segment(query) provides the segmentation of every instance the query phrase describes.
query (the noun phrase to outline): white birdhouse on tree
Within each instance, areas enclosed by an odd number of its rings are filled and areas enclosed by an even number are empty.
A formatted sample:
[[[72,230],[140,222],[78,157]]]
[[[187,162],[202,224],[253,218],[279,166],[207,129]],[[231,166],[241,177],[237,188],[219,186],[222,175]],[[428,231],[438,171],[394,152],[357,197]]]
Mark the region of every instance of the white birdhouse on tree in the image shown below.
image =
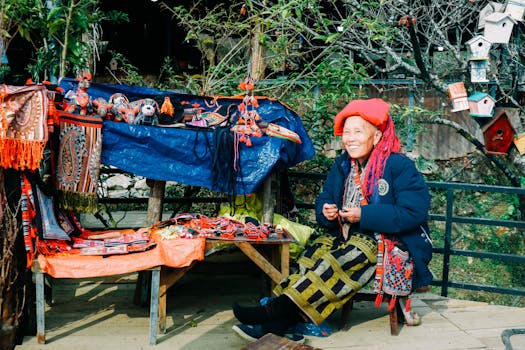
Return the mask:
[[[470,116],[475,117],[492,117],[495,104],[494,98],[488,94],[483,92],[476,92],[468,97],[468,101],[470,112]]]
[[[517,22],[508,14],[496,12],[485,18],[484,37],[492,43],[508,43],[514,26]]]
[[[469,55],[469,59],[479,60],[480,59],[489,59],[489,54],[491,47],[491,42],[482,35],[478,35],[466,42],[466,47]]]
[[[478,29],[483,29],[485,26],[485,18],[495,12],[503,12],[505,7],[506,6],[502,3],[495,2],[491,1],[480,10],[478,20]]]
[[[525,11],[525,0],[508,0],[504,12],[505,14],[509,14],[511,17],[517,21],[521,21],[523,19],[523,15]]]
[[[463,82],[453,83],[448,85],[448,90],[450,99],[452,104],[451,109],[452,112],[456,112],[469,109],[468,101],[467,96],[467,92]]]
[[[489,60],[484,59],[486,60],[480,59],[482,60],[470,60],[470,62],[471,82],[476,83],[480,83],[489,82],[489,79],[487,78],[487,74],[489,67]]]

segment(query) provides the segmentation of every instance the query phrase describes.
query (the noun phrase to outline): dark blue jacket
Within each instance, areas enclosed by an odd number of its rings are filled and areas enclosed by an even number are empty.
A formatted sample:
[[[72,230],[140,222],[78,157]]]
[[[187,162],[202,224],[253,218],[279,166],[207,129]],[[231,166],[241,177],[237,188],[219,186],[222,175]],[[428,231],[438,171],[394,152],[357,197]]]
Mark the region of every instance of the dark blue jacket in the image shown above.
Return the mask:
[[[382,181],[382,191],[379,193],[377,184],[369,204],[362,207],[361,216],[359,227],[352,227],[351,231],[358,231],[369,235],[375,232],[390,234],[395,234],[406,246],[414,260],[416,267],[413,283],[414,289],[431,283],[432,275],[428,267],[432,254],[432,248],[427,221],[430,202],[430,196],[425,182],[412,161],[404,155],[397,153],[392,155],[387,159],[383,179],[387,182]],[[340,228],[337,220],[329,221],[322,213],[323,203],[337,204],[341,209],[345,180],[351,168],[350,158],[345,151],[341,156],[337,157],[325,181],[322,192],[316,200],[316,221],[332,235],[341,238]]]

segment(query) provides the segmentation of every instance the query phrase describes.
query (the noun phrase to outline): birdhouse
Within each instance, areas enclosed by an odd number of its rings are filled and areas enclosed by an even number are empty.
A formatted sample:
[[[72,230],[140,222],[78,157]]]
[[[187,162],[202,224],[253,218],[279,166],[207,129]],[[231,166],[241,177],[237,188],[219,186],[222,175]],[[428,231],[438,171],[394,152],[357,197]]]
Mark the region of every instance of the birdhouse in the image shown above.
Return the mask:
[[[477,60],[482,59],[488,59],[491,46],[491,42],[487,40],[484,36],[478,35],[466,42],[467,50],[469,54],[469,59]]]
[[[514,127],[513,127],[507,114],[504,109],[497,110],[493,119],[482,128],[484,134],[485,146],[487,150],[487,153],[503,155],[506,155],[508,149],[512,143],[516,134]]]
[[[495,100],[489,94],[482,92],[476,92],[468,97],[468,101],[470,112],[470,116],[475,117],[492,117],[493,113],[493,109],[495,105]]]
[[[496,12],[485,18],[484,37],[492,43],[508,43],[514,26],[517,22],[508,14]]]
[[[485,26],[485,18],[495,12],[503,12],[505,7],[503,3],[493,2],[491,1],[480,10],[478,20],[478,29],[483,29]]]
[[[488,82],[487,74],[489,67],[489,61],[487,60],[471,60],[470,63],[471,78],[471,82],[481,83],[484,82]]]
[[[523,19],[523,15],[525,10],[525,0],[508,0],[504,12],[505,14],[509,14],[511,17],[517,21],[521,21]]]
[[[516,135],[513,141],[520,154],[521,155],[525,154],[525,133],[521,133],[521,134]]]
[[[467,96],[467,92],[463,82],[453,83],[448,85],[448,90],[450,99],[452,104],[451,111],[456,112],[469,109]]]

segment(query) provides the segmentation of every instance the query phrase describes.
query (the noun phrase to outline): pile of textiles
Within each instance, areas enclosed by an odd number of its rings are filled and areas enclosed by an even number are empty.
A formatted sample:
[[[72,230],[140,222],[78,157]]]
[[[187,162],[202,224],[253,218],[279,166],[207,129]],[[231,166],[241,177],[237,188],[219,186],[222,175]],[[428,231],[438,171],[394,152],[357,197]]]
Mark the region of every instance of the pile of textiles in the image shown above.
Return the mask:
[[[174,218],[158,222],[152,226],[152,234],[158,234],[162,239],[183,238],[190,238],[201,237],[227,240],[250,241],[272,240],[289,241],[293,241],[293,238],[279,225],[275,226],[270,224],[259,224],[256,220],[248,221],[244,223],[225,216],[209,217],[200,214],[190,213],[183,213],[175,216]]]
[[[105,256],[141,252],[152,249],[156,247],[156,243],[150,236],[148,229],[144,228],[135,231],[130,229],[118,230],[110,230],[98,232],[85,231],[78,237],[72,236],[70,240],[38,240],[38,252],[47,256],[59,254],[72,255],[96,255]]]

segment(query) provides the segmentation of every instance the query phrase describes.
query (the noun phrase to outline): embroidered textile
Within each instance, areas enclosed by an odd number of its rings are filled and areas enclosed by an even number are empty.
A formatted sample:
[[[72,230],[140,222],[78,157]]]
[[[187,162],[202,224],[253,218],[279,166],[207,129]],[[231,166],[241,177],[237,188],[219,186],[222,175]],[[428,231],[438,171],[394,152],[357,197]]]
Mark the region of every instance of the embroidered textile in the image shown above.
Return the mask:
[[[22,223],[22,227],[24,239],[24,243],[27,257],[27,263],[26,268],[30,269],[32,265],[35,252],[35,242],[37,239],[37,227],[35,222],[36,218],[36,212],[33,192],[32,190],[32,186],[25,174],[22,174],[20,179],[21,191],[21,201]]]
[[[64,209],[92,213],[97,212],[98,199],[96,193],[100,168],[100,161],[102,145],[102,132],[103,120],[97,116],[89,116],[60,112],[60,123],[59,148],[57,156],[57,167],[56,172],[57,188],[60,192],[60,204]]]
[[[366,171],[359,172],[358,166],[355,160],[350,163],[352,164],[350,172],[345,181],[345,187],[344,189],[342,206],[345,208],[356,207],[361,207],[362,204],[366,203],[366,199],[363,195],[361,184]],[[343,237],[348,237],[349,232],[351,223],[347,222],[343,222],[341,226]]]
[[[324,236],[315,240],[311,246],[307,248],[298,260],[299,270],[280,283],[274,291],[278,294],[285,294],[290,297],[301,310],[317,325],[324,321],[334,310],[340,308],[373,278],[377,256],[377,248],[375,240],[362,234],[353,234],[347,242],[341,242],[333,237]]]
[[[35,170],[39,168],[42,157],[42,153],[48,138],[47,122],[48,104],[47,89],[42,85],[18,86],[0,85],[0,166],[4,168],[12,168],[18,170],[24,170],[26,169]]]

